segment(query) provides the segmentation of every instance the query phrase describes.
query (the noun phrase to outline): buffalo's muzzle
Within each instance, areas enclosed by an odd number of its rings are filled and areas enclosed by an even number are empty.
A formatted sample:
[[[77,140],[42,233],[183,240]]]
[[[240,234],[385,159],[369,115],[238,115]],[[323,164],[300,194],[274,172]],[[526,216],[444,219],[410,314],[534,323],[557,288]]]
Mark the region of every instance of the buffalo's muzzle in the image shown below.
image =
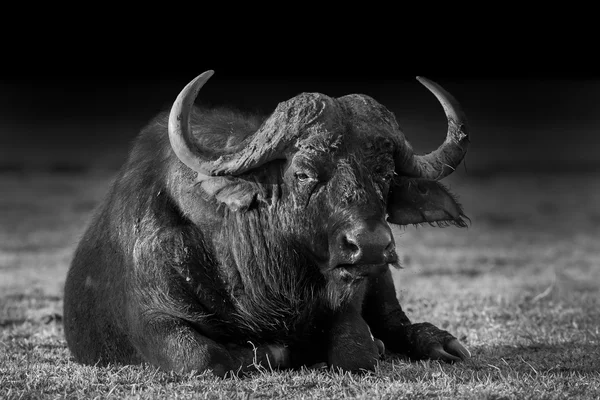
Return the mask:
[[[378,222],[365,222],[340,230],[336,236],[331,253],[330,265],[334,266],[345,265],[383,265],[397,262],[397,256],[395,250],[395,244],[389,225]]]

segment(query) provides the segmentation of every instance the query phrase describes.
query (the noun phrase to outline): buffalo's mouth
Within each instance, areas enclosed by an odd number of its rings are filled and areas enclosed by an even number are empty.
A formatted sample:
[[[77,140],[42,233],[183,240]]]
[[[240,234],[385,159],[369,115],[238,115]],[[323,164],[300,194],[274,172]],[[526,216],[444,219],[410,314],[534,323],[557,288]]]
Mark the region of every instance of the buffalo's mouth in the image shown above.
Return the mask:
[[[387,263],[383,263],[381,264],[342,264],[337,266],[331,271],[343,281],[354,281],[381,275],[387,271],[391,264]]]
[[[354,281],[384,274],[390,267],[399,268],[399,263],[397,254],[394,251],[387,254],[380,262],[368,263],[342,263],[334,265],[329,265],[329,271],[334,275],[344,281]]]
[[[341,259],[332,256],[329,261],[331,270],[340,270],[345,271],[344,275],[349,274],[354,277],[366,277],[379,275],[384,272],[390,266],[398,267],[398,257],[394,247],[392,247],[383,252],[377,252],[373,254],[365,253],[362,254],[361,258],[353,262],[345,262],[343,258]]]
[[[360,264],[339,264],[331,263],[331,260],[322,260],[316,263],[322,274],[330,279],[340,280],[346,282],[362,280],[366,278],[378,276],[384,274],[388,268],[400,268],[397,258],[392,260],[378,263]]]

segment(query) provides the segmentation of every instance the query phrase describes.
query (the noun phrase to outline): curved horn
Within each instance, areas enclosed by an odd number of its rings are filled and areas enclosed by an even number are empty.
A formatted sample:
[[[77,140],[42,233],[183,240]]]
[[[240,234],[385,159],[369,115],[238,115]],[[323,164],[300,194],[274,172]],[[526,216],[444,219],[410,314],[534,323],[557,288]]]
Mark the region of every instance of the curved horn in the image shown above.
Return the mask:
[[[195,142],[189,122],[192,108],[199,91],[209,78],[213,75],[214,71],[208,70],[203,73],[186,85],[184,89],[180,92],[171,109],[168,122],[169,139],[173,150],[179,159],[187,166],[191,169],[203,175],[210,175],[207,165],[207,160],[213,158],[212,155],[198,148]]]
[[[275,111],[256,132],[248,137],[227,153],[200,148],[196,143],[189,121],[194,102],[199,91],[209,78],[213,75],[213,71],[209,70],[200,75],[193,80],[182,90],[172,106],[169,117],[168,129],[170,142],[175,154],[186,166],[204,176],[231,175],[240,174],[274,159],[285,158],[286,150],[305,132],[307,127],[319,119],[327,101],[327,97],[314,93],[304,93],[278,105]]]
[[[417,77],[417,80],[433,93],[441,104],[447,117],[448,123],[448,128],[445,141],[436,150],[424,155],[415,155],[410,144],[406,142],[404,153],[397,156],[396,169],[403,174],[430,180],[439,180],[451,174],[461,162],[468,149],[469,141],[467,121],[463,111],[456,99],[436,83],[422,77]]]

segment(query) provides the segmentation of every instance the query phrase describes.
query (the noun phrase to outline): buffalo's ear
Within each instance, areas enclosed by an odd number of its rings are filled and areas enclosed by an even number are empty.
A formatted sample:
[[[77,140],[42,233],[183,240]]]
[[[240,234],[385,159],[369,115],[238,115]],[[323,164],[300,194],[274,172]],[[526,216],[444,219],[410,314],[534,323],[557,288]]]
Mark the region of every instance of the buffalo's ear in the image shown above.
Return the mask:
[[[401,225],[428,223],[448,223],[460,226],[466,225],[463,219],[464,215],[461,207],[452,194],[441,183],[426,180],[402,178],[393,184],[388,197],[388,222]]]
[[[210,197],[214,199],[219,203],[223,203],[232,211],[241,211],[246,210],[251,207],[257,196],[257,187],[249,182],[235,177],[223,176],[225,177],[211,177],[205,180],[201,181],[200,185],[204,193],[204,197]]]

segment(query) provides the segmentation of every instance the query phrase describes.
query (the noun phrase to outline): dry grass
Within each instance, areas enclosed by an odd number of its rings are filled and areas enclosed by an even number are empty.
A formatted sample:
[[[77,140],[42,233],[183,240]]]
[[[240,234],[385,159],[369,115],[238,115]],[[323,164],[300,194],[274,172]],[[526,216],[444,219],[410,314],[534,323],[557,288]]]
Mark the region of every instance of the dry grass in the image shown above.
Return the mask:
[[[600,397],[600,295],[600,176],[499,176],[488,179],[453,177],[451,187],[459,194],[473,223],[469,229],[420,227],[397,230],[397,241],[402,248],[404,269],[395,273],[402,286],[399,296],[413,321],[427,320],[452,332],[473,351],[472,361],[454,365],[431,362],[414,363],[388,356],[374,373],[363,375],[345,374],[328,370],[276,371],[261,370],[249,378],[220,380],[209,375],[180,376],[145,366],[88,367],[73,363],[64,341],[61,321],[62,287],[71,254],[95,206],[105,193],[111,177],[90,174],[50,175],[8,172],[0,176],[0,390],[0,398],[60,398],[64,397],[139,398],[459,398],[475,399],[570,398],[594,399]]]

